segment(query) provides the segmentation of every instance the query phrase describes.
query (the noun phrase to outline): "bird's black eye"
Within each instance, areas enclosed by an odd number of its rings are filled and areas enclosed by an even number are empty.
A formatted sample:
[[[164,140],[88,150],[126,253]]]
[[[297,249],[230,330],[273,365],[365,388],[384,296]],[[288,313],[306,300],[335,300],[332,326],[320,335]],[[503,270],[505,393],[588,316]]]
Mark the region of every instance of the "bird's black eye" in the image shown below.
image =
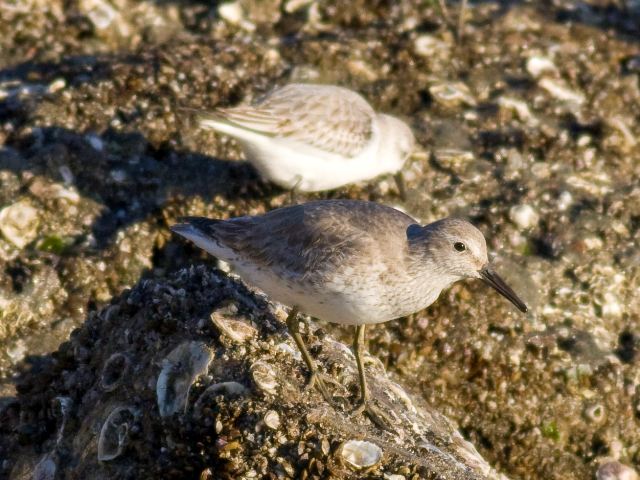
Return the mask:
[[[462,252],[466,250],[466,247],[464,243],[460,242],[455,242],[454,245],[454,249],[459,252]]]

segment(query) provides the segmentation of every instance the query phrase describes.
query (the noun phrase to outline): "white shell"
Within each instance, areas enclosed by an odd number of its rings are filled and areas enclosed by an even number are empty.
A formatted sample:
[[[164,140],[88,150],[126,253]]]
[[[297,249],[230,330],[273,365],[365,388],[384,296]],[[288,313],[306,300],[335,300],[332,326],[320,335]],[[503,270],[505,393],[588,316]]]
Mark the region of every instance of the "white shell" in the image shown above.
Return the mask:
[[[275,348],[278,350],[283,352],[291,356],[295,359],[300,361],[301,359],[302,361],[302,356],[299,350],[295,348],[294,348],[286,342],[282,342],[282,343],[277,344]]]
[[[62,440],[64,435],[64,431],[73,406],[73,401],[70,397],[62,396],[56,396],[52,401],[53,413],[54,417],[58,418],[59,422],[58,433],[56,443],[60,443]]]
[[[254,327],[243,321],[226,318],[218,312],[213,312],[211,315],[211,319],[214,324],[219,330],[223,334],[232,340],[238,343],[243,343],[256,336],[257,331]]]
[[[533,207],[527,204],[512,206],[509,212],[509,216],[512,222],[513,222],[518,226],[523,229],[531,228],[537,225],[539,220],[539,216]]]
[[[476,106],[476,101],[469,89],[464,83],[458,82],[449,82],[447,83],[441,83],[429,87],[429,91],[436,101],[438,103],[447,107],[452,107],[460,105]]]
[[[194,405],[194,412],[198,415],[206,404],[211,403],[213,398],[218,395],[223,395],[228,398],[242,396],[250,391],[243,385],[237,382],[230,381],[228,382],[224,382],[212,384],[204,390]]]
[[[274,393],[278,385],[275,372],[272,367],[265,362],[261,361],[257,361],[251,367],[252,377],[256,385],[262,390],[268,393]]]
[[[547,57],[537,56],[532,56],[527,60],[526,64],[526,68],[528,72],[532,77],[537,79],[546,73],[557,73],[557,68],[551,59]]]
[[[538,85],[547,91],[552,96],[558,100],[579,106],[585,102],[585,98],[582,93],[571,89],[563,82],[547,77],[543,77],[538,83]]]
[[[274,430],[278,429],[280,425],[280,419],[279,415],[276,411],[272,410],[268,410],[264,417],[264,422],[266,426]]]
[[[0,210],[0,231],[5,238],[17,247],[21,249],[37,237],[38,217],[38,211],[32,206],[28,200],[24,199],[19,201]]]
[[[351,466],[357,469],[372,467],[381,461],[382,457],[382,449],[375,444],[367,441],[355,440],[349,440],[343,444],[340,453],[343,459]]]
[[[128,435],[132,425],[138,413],[132,407],[126,406],[118,406],[112,410],[103,425],[100,434],[98,444],[98,461],[109,461],[114,459],[121,455],[128,442]]]
[[[70,397],[62,396],[58,396],[53,399],[52,403],[54,408],[54,415],[59,418],[66,420],[71,412],[73,405],[73,401]]]
[[[192,341],[182,343],[172,351],[163,361],[163,365],[156,384],[157,403],[161,417],[168,417],[176,412],[186,410],[188,396],[191,386],[200,376],[206,372],[213,358],[213,352],[202,342]]]
[[[100,380],[100,384],[103,390],[107,392],[112,391],[122,384],[123,381],[127,376],[129,372],[130,362],[127,356],[119,352],[113,354],[108,358],[103,367]]]
[[[589,406],[584,410],[584,414],[587,419],[593,423],[599,423],[604,420],[605,416],[605,409],[604,405],[600,404],[594,404]]]

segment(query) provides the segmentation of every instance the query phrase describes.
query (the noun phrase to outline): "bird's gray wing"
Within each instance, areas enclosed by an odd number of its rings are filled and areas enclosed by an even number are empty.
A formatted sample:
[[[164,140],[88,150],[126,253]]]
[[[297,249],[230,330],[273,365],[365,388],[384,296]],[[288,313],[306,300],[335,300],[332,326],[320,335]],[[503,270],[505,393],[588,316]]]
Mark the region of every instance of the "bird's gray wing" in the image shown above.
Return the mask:
[[[211,224],[207,233],[258,265],[285,271],[290,275],[302,278],[352,268],[357,268],[371,262],[381,262],[389,265],[389,270],[393,271],[402,262],[407,248],[405,230],[414,220],[398,211],[369,202],[321,201],[283,208],[255,217],[240,217],[225,221],[218,221]],[[378,221],[372,222],[370,209],[386,208],[389,216],[376,216]],[[354,211],[353,204],[358,206]]]
[[[289,140],[301,145],[313,147],[321,151],[350,158],[359,154],[372,139],[372,123],[376,115],[371,107],[359,94],[340,87],[315,85],[292,84],[274,91],[252,106],[240,106],[218,110],[210,114],[218,120],[222,119],[235,125],[265,135]]]

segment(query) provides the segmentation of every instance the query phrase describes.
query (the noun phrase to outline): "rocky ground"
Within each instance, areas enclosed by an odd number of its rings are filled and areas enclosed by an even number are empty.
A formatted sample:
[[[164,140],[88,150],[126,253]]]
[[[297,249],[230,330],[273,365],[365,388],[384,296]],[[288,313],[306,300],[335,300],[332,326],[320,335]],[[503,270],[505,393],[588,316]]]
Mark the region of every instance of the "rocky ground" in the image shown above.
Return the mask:
[[[470,470],[448,470],[460,462],[480,475],[535,479],[631,478],[614,470],[640,466],[640,336],[640,249],[640,7],[635,1],[472,2],[458,36],[456,2],[442,13],[438,2],[311,2],[300,0],[226,3],[122,0],[0,1],[0,325],[0,478],[136,478],[166,476],[194,478],[287,477],[389,478],[465,478]],[[377,431],[366,419],[349,420],[345,407],[330,415],[314,392],[299,393],[305,370],[276,347],[291,344],[273,307],[215,269],[216,263],[171,235],[166,227],[184,213],[221,217],[262,212],[289,202],[289,194],[260,181],[231,140],[197,130],[185,108],[210,108],[245,101],[292,80],[336,83],[357,89],[379,109],[407,119],[428,156],[407,166],[409,197],[402,203],[389,178],[312,197],[368,198],[398,206],[425,222],[449,215],[467,216],[486,234],[498,268],[531,307],[527,317],[478,282],[456,285],[425,313],[370,329],[371,374],[402,386],[388,408],[397,413],[413,404],[421,417],[412,438],[410,423],[399,425],[397,435]],[[187,414],[159,417],[156,389],[165,358],[181,344],[208,366],[189,397]],[[331,338],[350,344],[350,330],[313,323],[308,335],[325,367],[348,372],[352,361]],[[383,455],[371,466],[359,471],[344,458],[345,441],[365,439],[377,444]],[[256,330],[246,342],[230,342],[208,316],[219,309]],[[259,386],[251,366],[260,360],[288,381],[272,388],[287,395],[285,403]],[[119,454],[112,460],[97,461],[102,426],[116,425],[101,442]],[[206,389],[222,382],[237,382],[222,388],[209,408],[196,403]],[[106,379],[104,373],[125,368],[131,379]],[[493,467],[489,470],[445,416]],[[184,270],[189,264],[206,264],[206,269]]]

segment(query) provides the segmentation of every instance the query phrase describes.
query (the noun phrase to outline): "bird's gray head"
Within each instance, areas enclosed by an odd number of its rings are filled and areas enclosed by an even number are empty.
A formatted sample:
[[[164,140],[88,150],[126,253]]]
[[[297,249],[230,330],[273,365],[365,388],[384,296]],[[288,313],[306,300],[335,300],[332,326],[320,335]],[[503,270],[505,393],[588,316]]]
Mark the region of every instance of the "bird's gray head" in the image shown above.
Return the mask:
[[[380,113],[379,118],[381,120],[382,128],[388,132],[393,132],[393,136],[388,138],[393,138],[394,140],[391,145],[388,145],[388,148],[401,158],[403,162],[414,152],[416,143],[415,137],[411,129],[404,121],[392,116]]]
[[[525,304],[494,270],[488,260],[486,241],[482,233],[475,227],[465,220],[454,218],[446,218],[425,226],[411,225],[407,230],[407,237],[412,251],[419,253],[426,262],[440,274],[448,276],[456,281],[466,278],[480,278],[508,299],[521,311],[526,312],[527,308]]]

